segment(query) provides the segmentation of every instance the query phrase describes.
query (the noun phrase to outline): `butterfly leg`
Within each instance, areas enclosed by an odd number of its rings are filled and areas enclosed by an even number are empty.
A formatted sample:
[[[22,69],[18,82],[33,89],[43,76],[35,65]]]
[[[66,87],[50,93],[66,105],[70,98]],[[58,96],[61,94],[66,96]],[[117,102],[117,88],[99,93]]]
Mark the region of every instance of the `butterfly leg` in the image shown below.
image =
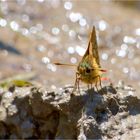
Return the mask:
[[[101,90],[101,93],[104,94],[105,94],[105,91],[102,86],[101,80],[101,76],[99,74],[98,79],[99,77],[99,82]]]
[[[77,87],[77,81],[78,83],[77,78],[77,74],[76,72],[76,76],[75,83],[73,89],[72,93],[73,92],[76,91]]]
[[[90,85],[88,83],[87,87],[89,91],[90,88]]]
[[[100,75],[99,77],[99,83],[102,90],[102,88],[101,77]]]
[[[72,93],[76,91],[77,87],[79,91],[80,88],[79,87],[79,74],[80,73],[76,72],[76,78],[74,86]]]
[[[97,92],[99,92],[98,87],[97,83],[98,85],[98,77],[96,81],[95,80],[95,85]]]
[[[91,82],[90,87],[92,90],[92,84]]]
[[[77,78],[77,87],[78,87],[78,91],[80,93],[80,78],[79,77]],[[79,75],[78,75],[79,76]]]
[[[92,88],[93,90],[94,92],[95,90],[92,83],[90,85],[91,90]]]

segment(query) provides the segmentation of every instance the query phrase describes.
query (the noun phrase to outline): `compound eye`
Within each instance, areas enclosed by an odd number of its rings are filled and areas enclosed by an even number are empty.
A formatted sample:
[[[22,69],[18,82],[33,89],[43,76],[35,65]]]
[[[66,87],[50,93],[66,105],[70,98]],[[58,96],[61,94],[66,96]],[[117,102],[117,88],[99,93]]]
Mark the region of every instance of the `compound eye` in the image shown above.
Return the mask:
[[[86,69],[86,73],[90,73],[92,71],[90,69]]]

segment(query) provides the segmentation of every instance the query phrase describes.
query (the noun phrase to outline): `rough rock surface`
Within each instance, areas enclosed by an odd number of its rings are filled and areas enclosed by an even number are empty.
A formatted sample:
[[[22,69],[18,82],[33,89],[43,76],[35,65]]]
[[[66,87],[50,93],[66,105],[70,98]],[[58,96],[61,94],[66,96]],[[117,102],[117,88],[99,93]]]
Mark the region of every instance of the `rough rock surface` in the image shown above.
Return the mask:
[[[89,90],[83,90],[82,88],[80,92],[75,92],[75,94],[71,94],[72,88],[70,87],[66,87],[57,91],[48,91],[44,88],[32,87],[21,88],[17,87],[13,90],[7,91],[0,89],[0,138],[7,139],[5,138],[16,139],[29,139],[33,138],[36,139],[40,138],[45,139],[77,139],[81,140],[90,139],[104,139],[102,140],[111,139],[136,139],[140,138],[140,99],[135,95],[135,91],[131,87],[127,86],[123,87],[120,86],[116,88],[112,86],[108,86],[100,90],[99,93],[95,92],[93,89]]]

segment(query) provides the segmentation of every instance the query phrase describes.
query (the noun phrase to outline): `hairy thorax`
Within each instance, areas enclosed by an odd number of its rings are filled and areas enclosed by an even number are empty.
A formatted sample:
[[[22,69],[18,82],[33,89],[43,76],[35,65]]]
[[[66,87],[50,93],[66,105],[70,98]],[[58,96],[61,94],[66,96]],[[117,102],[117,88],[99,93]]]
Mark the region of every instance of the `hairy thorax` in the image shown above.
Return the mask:
[[[90,84],[98,82],[100,77],[102,73],[100,70],[100,66],[98,65],[96,61],[93,57],[89,55],[89,56],[86,57],[80,62],[77,70],[78,70],[78,72],[80,80],[88,84]]]

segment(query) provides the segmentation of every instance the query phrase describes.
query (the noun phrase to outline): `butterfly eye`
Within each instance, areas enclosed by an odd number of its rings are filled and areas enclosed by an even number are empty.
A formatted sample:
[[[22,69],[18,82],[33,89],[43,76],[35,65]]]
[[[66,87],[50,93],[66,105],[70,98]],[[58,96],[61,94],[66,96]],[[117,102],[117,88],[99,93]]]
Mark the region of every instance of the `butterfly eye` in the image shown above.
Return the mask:
[[[92,71],[90,69],[86,69],[86,73],[90,73]]]

